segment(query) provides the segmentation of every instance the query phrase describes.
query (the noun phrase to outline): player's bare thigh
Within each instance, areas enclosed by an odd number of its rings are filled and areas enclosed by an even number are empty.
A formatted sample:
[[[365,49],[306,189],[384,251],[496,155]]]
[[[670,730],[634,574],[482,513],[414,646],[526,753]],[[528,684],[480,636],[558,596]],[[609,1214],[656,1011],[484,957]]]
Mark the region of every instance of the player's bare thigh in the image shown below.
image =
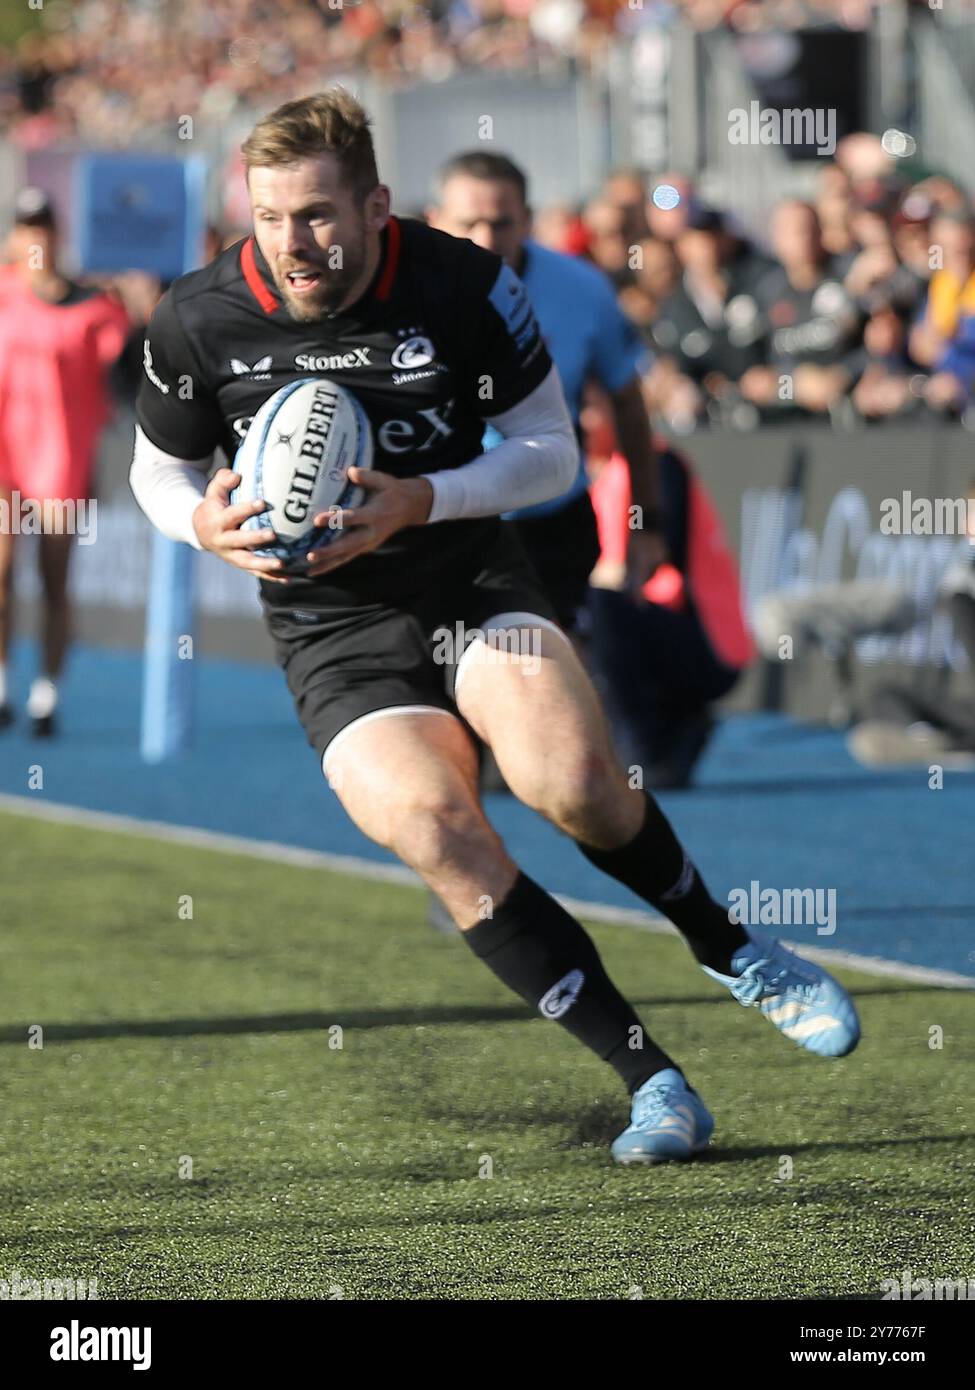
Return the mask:
[[[458,667],[454,696],[459,710],[491,749],[507,784],[518,797],[572,835],[598,847],[616,847],[636,835],[644,813],[643,797],[630,789],[615,754],[600,701],[569,639],[553,624],[526,616],[523,621],[491,620],[483,625],[484,641],[479,638],[467,648]]]
[[[518,872],[482,811],[477,792],[477,756],[469,733],[454,715],[434,707],[407,712],[399,707],[357,719],[333,739],[323,757],[323,771],[350,817],[368,837],[399,855],[442,898],[459,926],[468,927],[484,917],[487,905],[503,900]]]

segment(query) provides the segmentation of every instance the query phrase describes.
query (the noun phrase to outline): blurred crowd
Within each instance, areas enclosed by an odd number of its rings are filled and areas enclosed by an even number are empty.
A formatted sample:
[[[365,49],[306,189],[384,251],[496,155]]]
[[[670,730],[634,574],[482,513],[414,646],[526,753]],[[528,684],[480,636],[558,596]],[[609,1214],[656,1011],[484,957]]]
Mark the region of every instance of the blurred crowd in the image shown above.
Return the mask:
[[[771,209],[767,248],[748,241],[721,210],[702,202],[688,178],[672,172],[649,178],[638,170],[613,173],[598,196],[579,208],[547,208],[536,217],[536,237],[547,245],[589,258],[613,280],[622,307],[644,335],[653,360],[643,383],[654,420],[681,434],[707,423],[749,428],[802,414],[845,424],[913,415],[966,417],[975,397],[975,220],[969,196],[951,181],[934,175],[914,184],[904,180],[877,137],[860,133],[840,141],[834,161],[819,168],[811,201],[784,198]]]
[[[31,149],[65,138],[109,146],[127,143],[131,133],[170,135],[180,117],[216,121],[274,105],[356,71],[391,82],[440,82],[462,69],[534,71],[569,61],[590,68],[604,61],[614,36],[634,34],[642,25],[667,25],[678,16],[700,31],[722,26],[741,32],[835,24],[864,29],[881,0],[424,0],[137,0],[50,0],[33,10],[36,24],[0,52],[0,133]]]
[[[619,26],[652,18],[657,23],[669,7],[652,0],[631,9],[627,0],[431,0],[423,4],[402,0],[70,0],[47,0],[40,25],[0,57],[0,128],[22,144],[35,147],[63,137],[108,144],[124,143],[134,127],[146,137],[155,129],[171,131],[180,116],[218,121],[256,106],[267,108],[355,71],[393,82],[441,81],[462,69],[524,71],[571,59],[587,64],[597,61]]]

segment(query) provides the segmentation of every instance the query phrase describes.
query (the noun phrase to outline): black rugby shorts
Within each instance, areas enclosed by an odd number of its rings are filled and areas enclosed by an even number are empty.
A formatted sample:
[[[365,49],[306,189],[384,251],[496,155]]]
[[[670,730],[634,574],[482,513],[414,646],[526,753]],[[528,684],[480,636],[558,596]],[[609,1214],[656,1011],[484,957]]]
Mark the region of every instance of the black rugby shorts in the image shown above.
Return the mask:
[[[533,615],[557,625],[557,615],[511,527],[499,523],[489,527],[487,543],[479,542],[428,576],[418,591],[403,574],[402,593],[375,598],[345,593],[337,603],[335,589],[329,589],[327,602],[316,597],[314,585],[294,594],[293,601],[282,601],[283,589],[262,600],[265,618],[308,740],[321,759],[332,740],[355,720],[394,706],[429,706],[458,714],[452,695],[457,662],[474,629],[484,629],[490,619],[503,614]]]

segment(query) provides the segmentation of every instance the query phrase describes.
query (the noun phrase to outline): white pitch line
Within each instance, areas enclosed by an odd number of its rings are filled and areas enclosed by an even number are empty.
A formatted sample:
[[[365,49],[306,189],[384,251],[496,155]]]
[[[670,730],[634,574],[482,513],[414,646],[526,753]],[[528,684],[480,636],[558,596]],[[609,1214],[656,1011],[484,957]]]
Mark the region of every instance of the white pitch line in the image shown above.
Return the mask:
[[[0,810],[56,823],[77,825],[137,837],[159,839],[191,848],[217,851],[313,869],[321,869],[419,889],[425,887],[418,875],[404,866],[386,864],[356,856],[311,850],[279,843],[84,808],[0,792]],[[975,989],[975,978],[950,971],[890,961],[883,958],[787,942],[805,956],[827,965],[842,966],[864,973],[939,987]],[[656,933],[677,935],[671,923],[651,913],[555,894],[558,901],[574,915],[609,924],[629,926]]]
[[[383,864],[359,857],[315,851],[271,841],[266,841],[114,813],[102,812],[60,803],[46,802],[27,797],[0,793],[0,810],[64,824],[75,824],[116,833],[163,840],[185,846],[260,858],[306,868],[323,869],[361,876],[367,873],[372,878],[413,887],[422,886],[421,879],[404,866]]]

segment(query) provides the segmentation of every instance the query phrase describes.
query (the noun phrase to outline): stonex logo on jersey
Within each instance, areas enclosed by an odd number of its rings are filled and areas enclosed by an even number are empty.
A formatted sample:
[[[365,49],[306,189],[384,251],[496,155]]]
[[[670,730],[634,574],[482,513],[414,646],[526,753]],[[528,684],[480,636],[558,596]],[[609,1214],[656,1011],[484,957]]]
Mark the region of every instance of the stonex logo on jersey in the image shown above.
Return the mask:
[[[295,356],[295,364],[300,370],[311,372],[331,372],[352,369],[356,367],[370,365],[370,347],[356,347],[351,352],[332,354],[321,354],[303,353]]]
[[[317,375],[331,375],[360,368],[373,368],[383,382],[401,386],[449,373],[449,368],[436,360],[436,349],[430,337],[414,324],[397,329],[398,344],[388,352],[372,345],[360,345],[342,353],[300,352],[293,355],[294,366],[302,372]],[[450,418],[456,403],[452,397],[444,402],[420,408],[414,412],[378,422],[372,419],[375,442],[381,451],[392,454],[427,453],[453,434]],[[231,361],[231,371],[238,380],[246,374],[248,380],[271,380],[271,373],[257,370],[271,365],[271,357],[264,357],[250,372],[237,360]],[[236,417],[233,425],[238,437],[244,438],[254,415]],[[348,386],[368,411],[368,393],[359,393],[357,380]],[[391,373],[384,371],[383,358],[388,358]],[[294,379],[294,373],[285,371],[288,379]]]

